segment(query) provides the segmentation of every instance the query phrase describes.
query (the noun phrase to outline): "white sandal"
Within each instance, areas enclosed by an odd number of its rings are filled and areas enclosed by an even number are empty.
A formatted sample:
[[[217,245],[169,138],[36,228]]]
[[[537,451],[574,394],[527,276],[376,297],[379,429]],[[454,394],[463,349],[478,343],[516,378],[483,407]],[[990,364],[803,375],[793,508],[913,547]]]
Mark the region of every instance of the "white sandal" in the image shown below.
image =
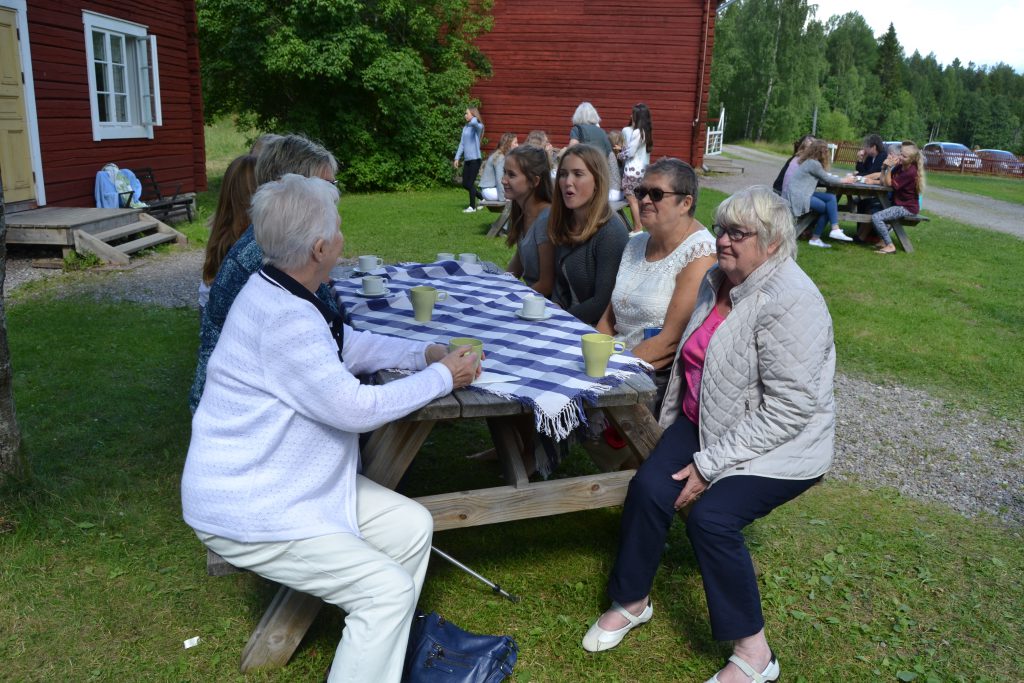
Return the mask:
[[[761,673],[757,673],[751,665],[739,656],[734,654],[729,657],[729,661],[735,664],[744,674],[752,679],[752,683],[768,683],[778,680],[780,673],[779,662],[772,651],[770,660],[767,666]],[[707,683],[720,683],[717,673],[705,682]]]
[[[647,622],[652,618],[653,612],[652,602],[648,601],[647,605],[640,615],[636,617],[618,603],[613,601],[610,609],[616,611],[625,617],[629,623],[625,626],[617,630],[609,631],[603,629],[598,625],[601,617],[589,628],[582,641],[583,648],[590,652],[598,652],[616,647],[623,639],[627,633],[635,627]]]

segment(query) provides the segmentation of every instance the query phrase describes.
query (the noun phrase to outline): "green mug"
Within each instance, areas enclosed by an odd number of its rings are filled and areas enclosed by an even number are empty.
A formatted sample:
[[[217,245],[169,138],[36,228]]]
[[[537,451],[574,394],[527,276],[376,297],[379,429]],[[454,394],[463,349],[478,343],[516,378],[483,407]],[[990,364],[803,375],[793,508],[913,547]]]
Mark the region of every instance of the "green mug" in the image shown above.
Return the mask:
[[[472,352],[477,354],[477,368],[479,368],[481,362],[483,350],[483,343],[480,339],[460,337],[450,339],[447,351],[452,352],[462,347],[468,346],[472,348]]]
[[[586,374],[591,377],[604,377],[608,361],[613,353],[621,353],[625,348],[624,344],[615,340],[609,335],[598,333],[589,333],[581,336],[581,342]]]
[[[419,322],[427,322],[431,320],[434,304],[438,301],[445,301],[447,298],[447,293],[430,286],[416,286],[409,289],[414,315],[414,319]]]

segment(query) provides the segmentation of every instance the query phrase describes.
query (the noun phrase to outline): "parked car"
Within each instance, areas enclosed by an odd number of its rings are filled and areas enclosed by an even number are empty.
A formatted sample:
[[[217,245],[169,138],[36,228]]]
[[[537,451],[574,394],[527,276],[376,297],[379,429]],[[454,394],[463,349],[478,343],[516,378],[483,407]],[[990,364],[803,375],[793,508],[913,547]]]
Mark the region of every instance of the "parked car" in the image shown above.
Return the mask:
[[[965,170],[981,170],[983,160],[963,144],[950,142],[930,142],[923,147],[926,168],[933,169],[950,169],[961,170],[961,166]]]
[[[983,161],[983,169],[989,171],[998,173],[1024,175],[1024,162],[1009,151],[992,149],[981,149],[974,152]]]

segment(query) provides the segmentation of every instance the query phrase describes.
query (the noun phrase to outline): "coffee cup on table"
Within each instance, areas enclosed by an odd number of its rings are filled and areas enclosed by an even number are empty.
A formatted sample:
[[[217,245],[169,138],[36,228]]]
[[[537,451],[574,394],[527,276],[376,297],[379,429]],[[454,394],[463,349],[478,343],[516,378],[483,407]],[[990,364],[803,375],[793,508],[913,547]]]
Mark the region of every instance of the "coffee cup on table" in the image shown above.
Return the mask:
[[[613,353],[619,353],[625,350],[624,343],[616,341],[609,335],[598,333],[589,333],[581,336],[581,342],[586,374],[591,377],[604,377],[608,361]]]
[[[430,286],[418,286],[410,288],[409,293],[413,308],[414,314],[414,319],[419,322],[427,322],[431,320],[434,303],[440,301],[444,301],[449,297],[447,293]]]
[[[385,293],[385,285],[384,278],[379,276],[364,276],[362,279],[362,290],[365,295],[372,296],[381,295]]]
[[[359,271],[366,273],[382,266],[384,261],[381,258],[371,255],[358,256],[358,265]]]
[[[461,263],[468,264],[474,264],[478,262],[478,256],[474,253],[459,253],[459,259]]]
[[[448,252],[439,252],[437,255],[437,261],[450,261],[455,260],[455,254]]]
[[[457,337],[450,340],[448,347],[449,352],[453,352],[462,347],[471,347],[473,353],[477,354],[477,364],[476,368],[479,369],[483,352],[483,341],[473,338]]]
[[[531,318],[543,318],[546,312],[546,301],[545,297],[538,295],[529,295],[523,298],[521,313],[524,317]]]

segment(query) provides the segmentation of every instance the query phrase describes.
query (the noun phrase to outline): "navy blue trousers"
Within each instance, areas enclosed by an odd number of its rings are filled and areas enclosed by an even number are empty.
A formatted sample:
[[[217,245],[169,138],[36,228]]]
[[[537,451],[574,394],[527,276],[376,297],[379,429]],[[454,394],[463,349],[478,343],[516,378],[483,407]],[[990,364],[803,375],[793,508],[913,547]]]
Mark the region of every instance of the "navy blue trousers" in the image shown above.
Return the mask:
[[[686,522],[688,535],[702,575],[713,636],[718,641],[734,640],[757,634],[764,626],[758,587],[753,565],[741,529],[802,493],[820,479],[788,480],[736,474],[716,482],[690,508]],[[650,594],[672,522],[676,515],[674,504],[685,483],[672,479],[672,475],[692,463],[694,453],[700,449],[696,425],[682,417],[665,431],[655,448],[630,482],[622,516],[619,548],[608,586],[608,596],[620,603],[637,601]]]

